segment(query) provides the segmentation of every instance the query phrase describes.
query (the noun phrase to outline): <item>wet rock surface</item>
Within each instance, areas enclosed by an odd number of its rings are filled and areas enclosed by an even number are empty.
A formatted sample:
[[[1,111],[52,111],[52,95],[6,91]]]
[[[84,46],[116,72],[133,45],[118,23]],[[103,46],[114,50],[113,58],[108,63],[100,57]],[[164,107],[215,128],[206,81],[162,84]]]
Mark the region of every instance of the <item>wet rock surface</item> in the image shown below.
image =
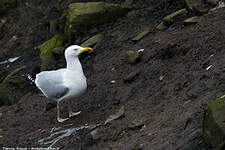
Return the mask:
[[[224,8],[202,15],[200,21],[193,24],[184,24],[184,20],[200,14],[192,9],[187,9],[188,13],[172,23],[168,26],[164,25],[162,30],[157,30],[157,25],[167,16],[186,7],[186,2],[178,0],[142,1],[138,2],[134,1],[116,1],[106,0],[101,2],[113,3],[119,5],[128,4],[130,12],[118,17],[114,20],[102,24],[82,33],[77,40],[74,36],[74,44],[81,44],[99,34],[103,35],[101,39],[90,44],[95,46],[92,54],[83,54],[80,58],[88,83],[88,91],[81,97],[73,100],[73,111],[83,111],[80,115],[72,118],[64,123],[58,123],[55,117],[56,113],[54,100],[50,103],[45,97],[40,96],[40,91],[23,75],[30,74],[33,78],[41,69],[42,61],[38,47],[47,41],[60,34],[65,36],[65,29],[60,22],[63,13],[69,9],[69,4],[77,2],[91,2],[87,0],[83,1],[79,0],[59,1],[55,0],[45,1],[38,0],[34,1],[24,0],[17,0],[17,7],[9,9],[0,16],[4,23],[1,28],[0,41],[0,62],[20,56],[17,61],[0,65],[0,85],[4,84],[12,72],[19,68],[26,66],[11,77],[25,82],[27,84],[10,85],[11,89],[9,95],[16,103],[9,106],[1,103],[0,112],[0,146],[9,147],[47,147],[51,144],[42,144],[38,141],[60,131],[85,126],[102,124],[93,130],[85,129],[81,130],[57,142],[54,147],[67,150],[80,149],[90,150],[109,149],[119,150],[136,149],[147,150],[151,149],[158,150],[164,149],[171,150],[177,149],[194,150],[198,149],[205,150],[212,149],[207,146],[208,140],[204,140],[203,127],[204,107],[223,93],[225,88],[224,61],[224,36],[225,12]],[[51,47],[50,58],[54,58],[50,65],[54,68],[66,67],[63,55],[64,48],[71,44],[68,37],[61,44]],[[133,64],[128,63],[125,56],[128,51],[137,52],[141,49],[145,49],[140,59]],[[151,32],[134,41],[132,39],[147,29]],[[67,116],[67,107],[66,102],[62,105],[62,115]],[[111,115],[119,114],[115,118],[104,126],[105,122]],[[0,97],[4,102],[8,99]],[[124,106],[124,111],[119,110]],[[206,4],[208,9],[211,5]],[[208,141],[212,143],[213,139]]]

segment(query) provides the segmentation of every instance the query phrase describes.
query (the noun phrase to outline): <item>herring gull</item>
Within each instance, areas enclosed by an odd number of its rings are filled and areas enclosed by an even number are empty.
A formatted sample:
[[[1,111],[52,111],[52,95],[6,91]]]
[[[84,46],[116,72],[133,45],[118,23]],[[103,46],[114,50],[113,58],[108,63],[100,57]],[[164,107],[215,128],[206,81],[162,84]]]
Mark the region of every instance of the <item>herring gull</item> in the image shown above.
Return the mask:
[[[64,100],[68,100],[68,105],[69,117],[71,117],[79,114],[81,112],[76,112],[75,114],[72,110],[71,100],[81,95],[85,92],[87,88],[87,84],[85,75],[84,75],[82,67],[78,57],[82,52],[87,51],[91,51],[92,49],[88,47],[86,48],[81,47],[77,45],[73,45],[68,47],[65,51],[65,57],[67,66],[64,68],[58,70],[50,71],[43,71],[36,75],[35,83],[36,85],[47,98],[55,100],[57,103],[57,118],[58,122],[62,122],[69,119],[70,118],[61,118],[59,105],[60,101]]]

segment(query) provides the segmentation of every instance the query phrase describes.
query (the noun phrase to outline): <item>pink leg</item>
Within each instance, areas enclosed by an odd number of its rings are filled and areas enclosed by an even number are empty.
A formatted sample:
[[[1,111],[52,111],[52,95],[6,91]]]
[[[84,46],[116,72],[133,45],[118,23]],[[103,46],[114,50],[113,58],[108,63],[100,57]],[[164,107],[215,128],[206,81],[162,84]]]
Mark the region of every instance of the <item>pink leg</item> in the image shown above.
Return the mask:
[[[69,118],[70,117],[72,117],[80,114],[81,112],[82,111],[77,112],[73,112],[72,109],[72,103],[70,99],[68,102]]]
[[[69,119],[70,118],[64,118],[64,119],[60,117],[60,113],[59,102],[57,102],[57,121],[59,122],[63,122]]]

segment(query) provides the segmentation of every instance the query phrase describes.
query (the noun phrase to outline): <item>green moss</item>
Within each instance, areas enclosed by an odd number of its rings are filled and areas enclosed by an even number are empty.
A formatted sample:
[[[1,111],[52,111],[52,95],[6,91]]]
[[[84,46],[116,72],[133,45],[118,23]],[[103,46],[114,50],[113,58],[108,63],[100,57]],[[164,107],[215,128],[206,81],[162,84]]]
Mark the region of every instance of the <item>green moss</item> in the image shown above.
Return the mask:
[[[210,146],[217,150],[218,148],[218,150],[225,146],[225,128],[224,124],[225,118],[225,94],[214,101],[207,105],[209,106],[205,107],[204,117],[203,124],[203,135],[206,143]]]
[[[67,11],[61,16],[61,22],[63,22],[62,20],[66,20],[65,29],[64,27],[64,32],[69,42],[72,42],[72,39],[75,39],[80,35],[87,32],[90,29],[97,26],[116,19],[122,15],[126,14],[130,9],[123,7],[119,5],[101,2],[89,2],[85,3],[73,3],[69,5],[69,10]]]
[[[24,82],[23,80],[19,80],[12,78],[22,70],[26,68],[26,66],[21,66],[23,67],[18,68],[13,71],[4,79],[0,85],[0,106],[4,105],[8,105],[13,103],[12,102],[10,99],[10,92],[12,88],[19,87],[24,87]]]
[[[0,0],[0,14],[6,12],[8,9],[13,8],[17,6],[17,0]]]
[[[38,48],[40,51],[41,66],[41,70],[45,70],[48,69],[48,68],[51,64],[52,63],[55,61],[53,56],[54,50],[54,49],[58,47],[62,47],[63,45],[63,43],[65,39],[63,35],[57,35],[55,36],[41,45],[39,46],[38,47]]]

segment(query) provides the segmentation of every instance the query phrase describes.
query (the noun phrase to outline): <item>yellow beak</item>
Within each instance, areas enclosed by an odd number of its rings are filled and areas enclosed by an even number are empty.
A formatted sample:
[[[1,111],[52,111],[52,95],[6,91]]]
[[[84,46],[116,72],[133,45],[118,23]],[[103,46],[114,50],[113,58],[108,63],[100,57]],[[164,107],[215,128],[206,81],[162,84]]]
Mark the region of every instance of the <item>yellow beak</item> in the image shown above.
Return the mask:
[[[91,51],[93,49],[89,47],[87,47],[81,50],[82,51]]]

